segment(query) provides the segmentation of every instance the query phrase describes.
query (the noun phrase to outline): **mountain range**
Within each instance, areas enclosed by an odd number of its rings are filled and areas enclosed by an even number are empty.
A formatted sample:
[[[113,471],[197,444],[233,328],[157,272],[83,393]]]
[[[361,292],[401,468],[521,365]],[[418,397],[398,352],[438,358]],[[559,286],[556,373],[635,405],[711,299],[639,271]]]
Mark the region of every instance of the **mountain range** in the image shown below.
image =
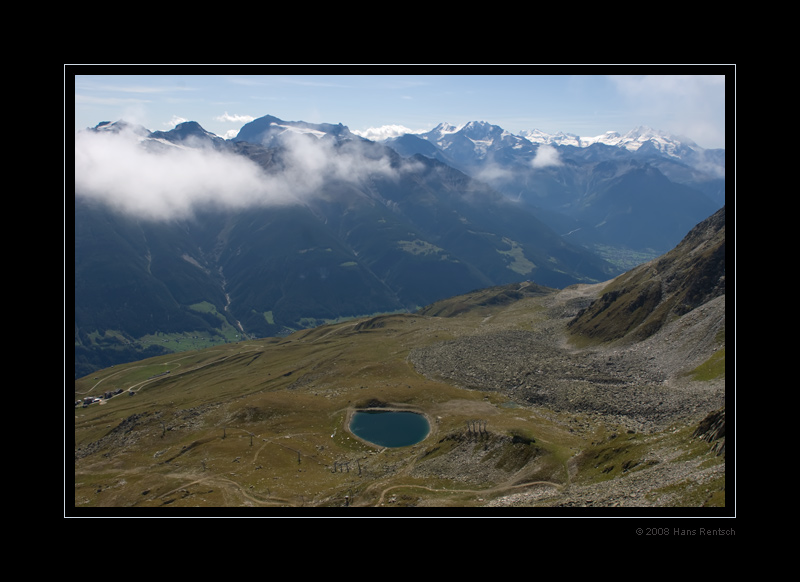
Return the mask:
[[[517,135],[485,122],[471,122],[458,127],[443,123],[427,133],[409,134],[384,141],[403,155],[421,154],[432,157],[464,172],[533,210],[550,226],[575,242],[602,254],[604,247],[623,248],[649,253],[649,258],[664,253],[678,243],[686,232],[725,203],[725,149],[702,149],[690,139],[677,137],[645,127],[639,127],[623,135],[613,132],[589,139],[562,133],[552,135],[536,130]]]
[[[251,337],[279,335],[332,320],[380,312],[409,311],[472,289],[528,280],[553,288],[608,280],[624,271],[622,252],[650,258],[672,248],[692,227],[724,205],[724,150],[700,150],[694,144],[645,131],[587,142],[571,136],[513,135],[487,123],[474,122],[458,128],[444,124],[425,134],[409,134],[380,143],[360,138],[343,125],[289,122],[267,115],[245,125],[234,139],[225,140],[188,121],[167,132],[155,132],[124,122],[103,122],[76,137],[75,253],[75,377],[106,366],[168,351]],[[130,148],[114,153],[119,140]],[[182,174],[186,160],[198,161]],[[149,163],[158,163],[157,171],[146,171]],[[130,168],[116,167],[130,159]]]

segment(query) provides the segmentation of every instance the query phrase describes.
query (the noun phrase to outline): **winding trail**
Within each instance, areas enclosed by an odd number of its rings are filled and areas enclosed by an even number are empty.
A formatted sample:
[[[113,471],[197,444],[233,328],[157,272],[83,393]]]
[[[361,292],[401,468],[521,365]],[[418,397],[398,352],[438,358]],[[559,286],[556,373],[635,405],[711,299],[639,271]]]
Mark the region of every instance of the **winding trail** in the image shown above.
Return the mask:
[[[231,479],[213,474],[189,482],[158,496],[158,499],[162,499],[179,492],[191,486],[206,482],[216,483],[222,485],[226,485],[238,491],[241,496],[253,503],[264,505],[290,506],[295,507],[298,505],[288,499],[282,498],[275,498],[263,499],[256,497],[251,494],[239,483]],[[171,501],[165,500],[165,504]]]
[[[245,344],[238,346],[239,350],[234,354],[224,355],[220,358],[207,362],[201,364],[183,371],[181,373],[197,370],[210,365],[218,363],[244,351],[250,352],[263,351],[263,347]],[[93,392],[102,383],[111,379],[120,374],[125,373],[137,368],[149,367],[151,364],[146,365],[127,367],[117,372],[99,380],[87,390],[83,392],[75,392],[79,394],[88,394]],[[175,369],[179,368],[183,365],[180,361],[194,356],[197,354],[191,353],[159,365],[166,366],[170,366],[175,365]],[[127,388],[128,391],[163,378],[164,374],[159,374],[132,385]],[[244,350],[244,348],[255,348],[251,350]]]

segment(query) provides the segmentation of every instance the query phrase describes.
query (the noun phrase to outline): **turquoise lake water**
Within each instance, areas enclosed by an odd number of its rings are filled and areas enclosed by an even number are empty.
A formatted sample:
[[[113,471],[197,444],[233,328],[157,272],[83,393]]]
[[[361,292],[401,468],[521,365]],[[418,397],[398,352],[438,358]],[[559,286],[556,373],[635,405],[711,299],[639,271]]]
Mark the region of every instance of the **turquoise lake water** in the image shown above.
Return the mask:
[[[413,445],[425,439],[430,431],[430,426],[424,415],[408,411],[397,411],[370,410],[354,412],[350,424],[350,429],[353,434],[369,442],[386,447],[401,447]]]

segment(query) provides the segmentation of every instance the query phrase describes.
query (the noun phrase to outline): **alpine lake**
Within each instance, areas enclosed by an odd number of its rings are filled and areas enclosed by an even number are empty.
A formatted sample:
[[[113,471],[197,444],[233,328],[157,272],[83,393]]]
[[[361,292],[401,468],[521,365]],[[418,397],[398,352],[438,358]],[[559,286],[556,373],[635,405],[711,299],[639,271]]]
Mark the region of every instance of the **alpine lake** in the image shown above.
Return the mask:
[[[430,432],[430,424],[425,416],[416,412],[401,410],[383,410],[371,409],[354,412],[349,425],[350,432],[361,439],[379,446],[391,448],[410,446],[420,442],[426,438]]]

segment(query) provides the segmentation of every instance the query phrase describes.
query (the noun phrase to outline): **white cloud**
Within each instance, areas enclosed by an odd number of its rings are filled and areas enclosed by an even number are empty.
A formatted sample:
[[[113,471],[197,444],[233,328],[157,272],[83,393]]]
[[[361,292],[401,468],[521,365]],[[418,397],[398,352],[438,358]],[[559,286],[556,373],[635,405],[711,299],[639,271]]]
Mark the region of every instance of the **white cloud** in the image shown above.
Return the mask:
[[[335,148],[331,140],[319,139],[308,134],[291,132],[284,133],[283,145],[286,147],[288,166],[284,174],[303,196],[316,191],[330,180],[358,183],[370,176],[392,177],[395,171],[390,167],[390,158],[382,156],[376,158],[366,154],[360,142],[350,142]]]
[[[362,131],[353,131],[353,133],[361,137],[374,141],[381,141],[389,138],[396,137],[409,133],[419,133],[419,132],[400,125],[384,125],[384,126],[372,128]]]
[[[541,168],[551,166],[558,166],[562,164],[558,151],[554,147],[544,144],[538,147],[535,157],[531,162],[531,165],[535,168]]]
[[[243,123],[248,123],[254,120],[255,118],[251,116],[247,115],[228,114],[227,110],[225,113],[215,118],[218,121],[224,122]]]
[[[610,76],[628,111],[644,118],[659,120],[660,127],[653,127],[688,137],[703,147],[724,147],[725,125],[725,75],[631,75],[631,76]]]
[[[321,193],[323,187],[331,180],[358,182],[369,175],[394,176],[387,157],[362,156],[361,144],[353,143],[335,149],[327,140],[318,140],[307,135],[287,135],[284,170],[279,173],[269,172],[246,157],[207,148],[191,148],[166,145],[156,151],[144,147],[137,136],[123,132],[118,134],[83,131],[75,135],[75,195],[102,201],[119,210],[154,220],[191,216],[198,208],[241,209],[256,205],[263,206],[298,203]]]
[[[492,184],[510,179],[514,177],[514,172],[500,164],[488,163],[482,167],[476,177],[482,181]]]
[[[168,127],[173,128],[180,124],[188,121],[187,119],[176,115],[173,115],[170,121],[169,122],[164,124],[164,125]]]
[[[157,153],[144,149],[134,135],[125,134],[81,132],[75,137],[75,195],[103,201],[117,209],[151,219],[166,219],[189,216],[198,205],[210,205],[222,208],[234,208],[256,203],[285,203],[294,201],[288,191],[273,181],[265,179],[264,172],[255,164],[245,158],[217,152],[211,150],[171,147]]]

